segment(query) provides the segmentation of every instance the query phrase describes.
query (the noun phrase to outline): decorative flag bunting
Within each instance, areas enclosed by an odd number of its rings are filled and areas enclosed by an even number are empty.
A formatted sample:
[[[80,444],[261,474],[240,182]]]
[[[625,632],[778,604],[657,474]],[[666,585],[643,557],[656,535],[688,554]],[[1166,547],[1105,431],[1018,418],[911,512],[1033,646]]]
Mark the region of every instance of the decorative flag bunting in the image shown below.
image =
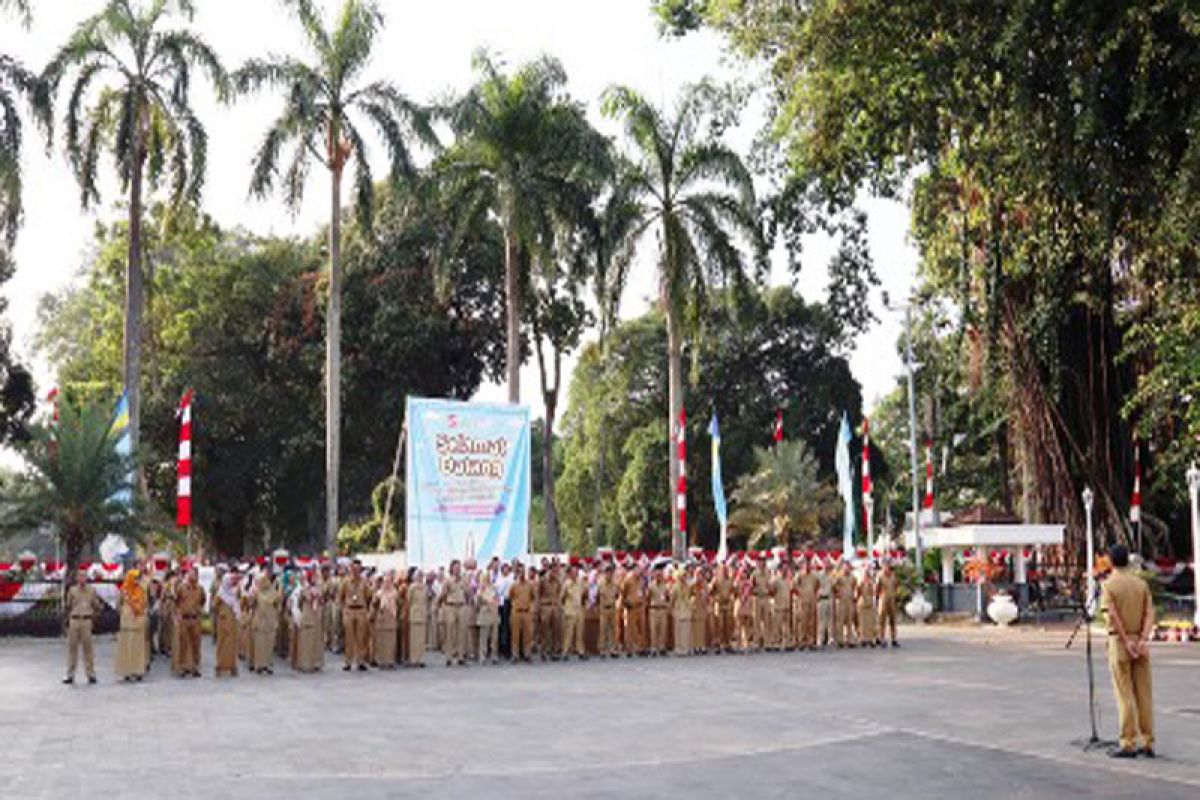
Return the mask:
[[[194,394],[193,390],[188,389],[181,398],[177,414],[180,424],[177,469],[177,527],[186,528],[191,525],[192,517],[191,492],[192,464],[192,410]]]
[[[1140,524],[1141,498],[1141,488],[1142,470],[1140,458],[1140,443],[1138,439],[1134,439],[1134,480],[1129,517],[1132,524]]]
[[[925,449],[925,467],[926,475],[925,492],[923,504],[923,508],[932,510],[934,505],[934,485],[933,483],[934,475],[932,449],[932,441],[927,438]]]
[[[784,437],[783,426],[783,415],[781,409],[777,409],[775,423],[773,431],[773,441],[775,445],[777,445],[782,442]]]
[[[854,508],[852,488],[850,447],[852,435],[847,415],[844,411],[841,420],[835,457],[835,463],[838,480],[839,493],[844,502],[843,553],[853,553]]]
[[[716,515],[721,526],[719,556],[723,560],[726,556],[727,505],[723,487],[720,457],[720,447],[721,441],[717,416],[714,410],[709,429],[711,440],[712,466],[712,493]]]
[[[687,487],[686,472],[686,418],[685,411],[681,408],[678,424],[677,438],[678,476],[677,495],[676,499],[678,514],[678,523],[680,535],[685,548],[687,544],[686,503],[686,491]]]
[[[863,437],[862,460],[862,484],[861,489],[864,500],[873,494],[873,486],[870,468],[869,418],[864,417],[862,433]],[[866,508],[864,503],[864,524],[870,541],[872,523],[870,517],[870,513]]]

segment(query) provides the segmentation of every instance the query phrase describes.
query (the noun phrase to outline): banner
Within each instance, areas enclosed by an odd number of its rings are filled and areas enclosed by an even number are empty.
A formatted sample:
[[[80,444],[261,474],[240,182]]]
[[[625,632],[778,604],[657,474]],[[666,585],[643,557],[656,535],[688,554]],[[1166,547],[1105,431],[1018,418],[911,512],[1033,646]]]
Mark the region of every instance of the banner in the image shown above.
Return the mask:
[[[498,405],[409,397],[407,401],[408,448],[406,458],[406,549],[409,564],[425,568],[446,565],[452,560],[473,557],[484,562],[494,556],[507,560],[527,554],[529,546],[528,525],[530,494],[530,438],[529,409],[524,406]]]

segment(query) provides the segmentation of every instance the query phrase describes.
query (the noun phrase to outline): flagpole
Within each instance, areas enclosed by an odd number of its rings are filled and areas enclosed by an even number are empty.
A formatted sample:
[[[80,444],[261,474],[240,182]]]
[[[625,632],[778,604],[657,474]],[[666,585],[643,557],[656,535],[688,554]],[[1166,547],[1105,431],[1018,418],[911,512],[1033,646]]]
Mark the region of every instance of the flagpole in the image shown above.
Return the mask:
[[[406,440],[407,428],[407,419],[405,418],[402,423],[397,446],[394,456],[393,463],[385,505],[383,522],[380,537],[381,544],[387,535],[391,518],[391,510],[401,455]]]

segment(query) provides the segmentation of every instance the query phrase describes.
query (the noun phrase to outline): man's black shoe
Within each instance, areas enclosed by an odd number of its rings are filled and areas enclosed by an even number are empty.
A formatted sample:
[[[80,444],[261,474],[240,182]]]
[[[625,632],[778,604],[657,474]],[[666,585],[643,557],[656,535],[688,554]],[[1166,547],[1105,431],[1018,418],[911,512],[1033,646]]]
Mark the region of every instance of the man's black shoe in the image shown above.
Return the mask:
[[[1109,756],[1113,758],[1126,759],[1133,759],[1138,755],[1138,751],[1130,749],[1126,749],[1122,748],[1114,751]]]
[[[1141,757],[1148,758],[1156,758],[1156,754],[1152,747],[1144,747],[1136,753]]]
[[[73,677],[65,677],[62,681],[62,683],[68,685],[73,684]]]
[[[88,683],[91,684],[96,684],[97,680],[95,676],[89,676],[88,679]]]

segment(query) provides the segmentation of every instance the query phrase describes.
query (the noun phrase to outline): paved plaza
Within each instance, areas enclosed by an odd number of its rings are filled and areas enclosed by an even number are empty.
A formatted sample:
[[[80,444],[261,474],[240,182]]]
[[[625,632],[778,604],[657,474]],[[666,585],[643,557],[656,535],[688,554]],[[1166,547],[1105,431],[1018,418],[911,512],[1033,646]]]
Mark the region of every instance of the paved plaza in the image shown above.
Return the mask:
[[[142,685],[123,685],[112,679],[113,638],[102,637],[98,651],[101,684],[61,686],[63,645],[52,640],[0,639],[0,705],[3,715],[4,798],[264,797],[390,798],[395,797],[551,798],[556,797],[918,797],[1017,798],[1108,797],[1194,798],[1200,795],[1200,645],[1156,645],[1153,656],[1160,759],[1119,762],[1072,746],[1087,730],[1083,653],[1062,648],[1069,630],[1022,631],[908,627],[900,650],[611,661],[509,667],[431,668],[393,673],[296,675],[285,668],[273,676],[212,680],[211,641],[206,641],[204,680],[180,681],[166,677],[161,659]],[[1115,738],[1115,711],[1102,654],[1096,653],[1102,736]]]

